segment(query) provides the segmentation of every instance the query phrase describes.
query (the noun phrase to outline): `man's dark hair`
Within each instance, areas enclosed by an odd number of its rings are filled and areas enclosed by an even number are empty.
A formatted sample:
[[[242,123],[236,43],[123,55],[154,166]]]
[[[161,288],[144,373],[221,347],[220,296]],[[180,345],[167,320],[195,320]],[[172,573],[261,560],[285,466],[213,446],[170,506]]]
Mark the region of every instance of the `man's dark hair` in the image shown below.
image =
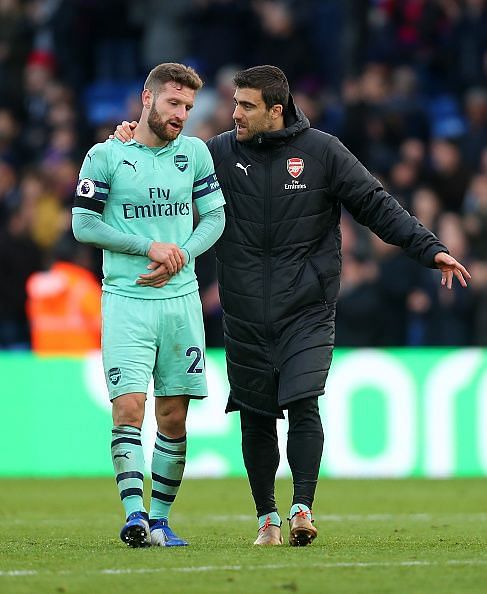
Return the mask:
[[[144,84],[144,89],[148,89],[157,95],[161,85],[171,81],[178,83],[191,89],[197,91],[203,86],[203,82],[197,73],[193,68],[177,63],[164,63],[157,66],[151,70]]]
[[[270,109],[273,105],[282,104],[284,113],[287,109],[289,98],[289,84],[283,71],[277,67],[269,65],[263,65],[254,67],[238,72],[234,77],[233,81],[237,88],[249,88],[261,90],[263,99],[267,108]]]

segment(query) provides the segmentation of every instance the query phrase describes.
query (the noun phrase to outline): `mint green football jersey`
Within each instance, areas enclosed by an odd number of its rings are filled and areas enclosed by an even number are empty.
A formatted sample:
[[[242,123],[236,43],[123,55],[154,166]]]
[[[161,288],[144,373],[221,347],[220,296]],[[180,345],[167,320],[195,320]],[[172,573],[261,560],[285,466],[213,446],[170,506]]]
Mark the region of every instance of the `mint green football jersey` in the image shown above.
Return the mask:
[[[215,174],[214,165],[208,149],[203,141],[197,138],[180,135],[177,139],[157,151],[133,140],[126,143],[113,139],[96,145],[89,150],[82,165],[72,213],[85,212],[95,213],[108,225],[122,232],[143,237],[150,240],[183,246],[193,232],[193,203],[200,214],[205,214],[223,205],[225,201]],[[149,257],[132,255],[103,250],[103,290],[123,296],[146,299],[163,299],[185,295],[198,289],[193,260],[188,264],[162,288],[142,287],[135,283],[139,275],[148,272]]]

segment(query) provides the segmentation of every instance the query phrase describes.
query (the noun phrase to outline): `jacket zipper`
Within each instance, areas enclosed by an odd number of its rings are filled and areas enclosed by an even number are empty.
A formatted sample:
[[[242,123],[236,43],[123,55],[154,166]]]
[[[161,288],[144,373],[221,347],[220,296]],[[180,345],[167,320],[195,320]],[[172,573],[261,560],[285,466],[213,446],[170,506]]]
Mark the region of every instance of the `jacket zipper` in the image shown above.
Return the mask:
[[[270,312],[270,296],[271,274],[271,268],[270,249],[272,240],[271,235],[271,156],[266,154],[266,187],[264,197],[264,276],[263,280],[264,314],[264,322],[267,338],[272,342],[273,335]]]

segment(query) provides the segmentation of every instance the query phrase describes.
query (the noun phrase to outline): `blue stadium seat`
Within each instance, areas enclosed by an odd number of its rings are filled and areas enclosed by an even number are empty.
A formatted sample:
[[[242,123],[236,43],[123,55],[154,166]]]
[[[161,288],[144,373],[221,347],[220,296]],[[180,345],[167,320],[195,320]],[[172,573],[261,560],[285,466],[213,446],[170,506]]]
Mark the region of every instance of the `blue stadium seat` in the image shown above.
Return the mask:
[[[114,82],[108,81],[98,81],[88,87],[84,95],[84,101],[86,113],[89,121],[92,125],[98,125],[110,122],[119,122],[127,117],[127,101],[134,94],[138,97],[143,87],[143,81]]]

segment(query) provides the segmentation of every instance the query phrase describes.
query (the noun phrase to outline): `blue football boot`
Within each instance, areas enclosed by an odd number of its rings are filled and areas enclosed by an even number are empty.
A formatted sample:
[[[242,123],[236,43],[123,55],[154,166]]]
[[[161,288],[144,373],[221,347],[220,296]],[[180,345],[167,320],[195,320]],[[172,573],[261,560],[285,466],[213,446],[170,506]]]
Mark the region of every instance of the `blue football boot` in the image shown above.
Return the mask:
[[[168,521],[165,517],[164,519],[150,520],[150,538],[152,546],[163,546],[167,547],[184,546],[188,546],[189,543],[175,535],[168,525]]]
[[[120,533],[120,537],[122,541],[132,548],[149,547],[151,544],[148,514],[144,512],[133,512],[128,516],[127,520]]]

